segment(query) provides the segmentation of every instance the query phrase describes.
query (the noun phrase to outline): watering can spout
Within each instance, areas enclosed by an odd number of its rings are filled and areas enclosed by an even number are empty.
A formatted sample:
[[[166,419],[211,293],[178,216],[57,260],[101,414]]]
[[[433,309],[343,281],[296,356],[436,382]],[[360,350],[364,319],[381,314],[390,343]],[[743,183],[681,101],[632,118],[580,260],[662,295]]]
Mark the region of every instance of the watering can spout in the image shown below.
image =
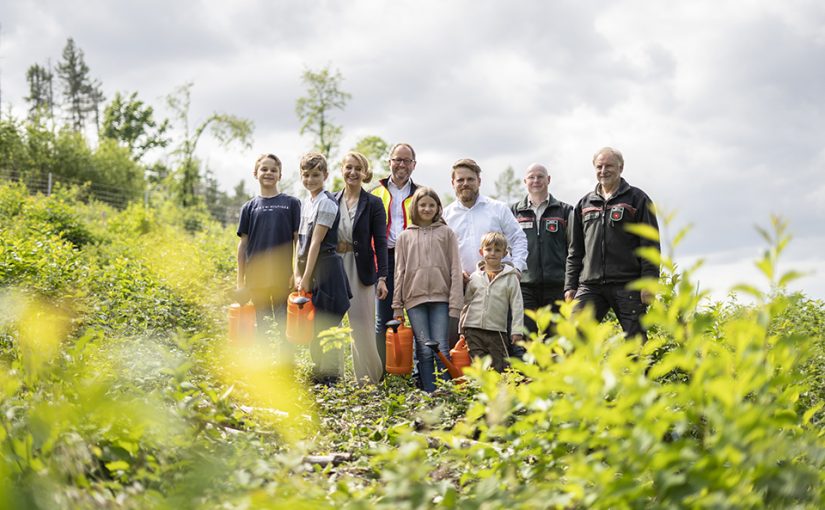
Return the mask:
[[[457,367],[440,351],[438,347],[438,343],[434,341],[425,342],[425,346],[431,349],[439,358],[443,364],[446,368],[452,379],[457,379],[463,376],[462,371]]]

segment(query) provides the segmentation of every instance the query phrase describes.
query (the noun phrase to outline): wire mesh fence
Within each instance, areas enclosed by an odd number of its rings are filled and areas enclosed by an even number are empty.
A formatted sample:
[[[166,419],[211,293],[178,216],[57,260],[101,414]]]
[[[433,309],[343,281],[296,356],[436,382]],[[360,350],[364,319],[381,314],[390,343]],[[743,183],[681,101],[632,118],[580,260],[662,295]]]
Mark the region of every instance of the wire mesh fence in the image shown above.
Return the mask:
[[[41,194],[49,197],[59,187],[78,187],[80,199],[88,201],[92,200],[104,203],[118,209],[125,209],[131,202],[142,201],[145,207],[152,207],[160,198],[161,192],[149,185],[145,188],[142,196],[138,198],[128,196],[118,187],[95,182],[69,178],[51,173],[43,174],[21,174],[8,169],[0,169],[0,180],[23,183],[31,194]],[[237,224],[239,217],[239,206],[216,203],[206,203],[207,209],[212,217],[224,225]]]

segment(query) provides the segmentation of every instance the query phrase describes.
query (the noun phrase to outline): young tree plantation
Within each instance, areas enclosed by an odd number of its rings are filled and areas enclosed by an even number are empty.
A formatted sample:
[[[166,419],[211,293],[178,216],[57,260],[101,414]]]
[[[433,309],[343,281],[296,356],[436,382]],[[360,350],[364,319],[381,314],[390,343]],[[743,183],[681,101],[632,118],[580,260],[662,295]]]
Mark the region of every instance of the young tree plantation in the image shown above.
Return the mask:
[[[389,375],[377,386],[356,387],[351,376],[331,387],[310,385],[308,354],[299,348],[297,367],[279,365],[276,339],[251,345],[228,341],[227,308],[234,298],[237,239],[233,222],[222,222],[213,205],[240,206],[248,192],[240,183],[231,196],[220,190],[195,156],[199,138],[207,132],[224,142],[249,143],[252,123],[225,113],[190,119],[191,83],[169,96],[177,116],[169,122],[135,92],[117,92],[102,112],[99,138],[84,129],[104,99],[71,39],[63,56],[73,66],[54,69],[35,65],[29,73],[31,112],[27,119],[0,118],[0,381],[0,505],[4,508],[450,508],[731,508],[820,509],[825,500],[825,303],[785,290],[798,273],[779,271],[781,256],[791,239],[788,224],[776,217],[764,232],[765,252],[755,263],[765,278],[764,293],[753,281],[737,289],[750,300],[713,302],[692,280],[696,267],[681,267],[674,255],[687,230],[662,243],[666,250],[642,254],[663,267],[660,280],[637,283],[658,295],[645,318],[649,341],[625,340],[616,321],[597,323],[585,314],[573,318],[569,304],[558,314],[539,309],[534,318],[544,331],[554,322],[556,335],[530,339],[526,358],[501,375],[479,360],[461,385],[446,381],[431,395],[416,389],[410,378]],[[51,93],[53,75],[64,81],[70,68],[85,77],[69,96]],[[377,136],[362,140],[379,164],[388,146]],[[297,110],[320,134],[332,124],[313,120],[307,102]],[[330,331],[328,342],[349,342],[347,323]],[[334,152],[335,131],[317,141]],[[168,150],[168,158],[148,162],[150,152]],[[331,107],[342,108],[347,97],[338,95]]]

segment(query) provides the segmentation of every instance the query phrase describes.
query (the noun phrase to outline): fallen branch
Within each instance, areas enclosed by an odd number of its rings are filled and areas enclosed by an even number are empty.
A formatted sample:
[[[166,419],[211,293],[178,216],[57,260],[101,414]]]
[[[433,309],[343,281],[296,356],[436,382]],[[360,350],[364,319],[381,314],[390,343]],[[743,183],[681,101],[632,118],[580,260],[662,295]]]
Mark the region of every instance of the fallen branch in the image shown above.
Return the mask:
[[[351,453],[335,453],[327,455],[308,455],[302,458],[302,462],[313,465],[325,466],[330,465],[336,466],[344,462],[348,462],[354,458]]]

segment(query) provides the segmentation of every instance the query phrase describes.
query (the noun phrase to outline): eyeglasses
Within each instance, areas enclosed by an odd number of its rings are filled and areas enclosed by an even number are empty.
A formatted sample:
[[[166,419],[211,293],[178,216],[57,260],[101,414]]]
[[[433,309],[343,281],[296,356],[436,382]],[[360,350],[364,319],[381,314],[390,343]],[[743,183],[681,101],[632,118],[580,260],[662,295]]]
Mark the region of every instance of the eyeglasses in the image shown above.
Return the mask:
[[[391,163],[400,164],[410,165],[414,160],[413,159],[403,158],[393,158],[389,160]]]

